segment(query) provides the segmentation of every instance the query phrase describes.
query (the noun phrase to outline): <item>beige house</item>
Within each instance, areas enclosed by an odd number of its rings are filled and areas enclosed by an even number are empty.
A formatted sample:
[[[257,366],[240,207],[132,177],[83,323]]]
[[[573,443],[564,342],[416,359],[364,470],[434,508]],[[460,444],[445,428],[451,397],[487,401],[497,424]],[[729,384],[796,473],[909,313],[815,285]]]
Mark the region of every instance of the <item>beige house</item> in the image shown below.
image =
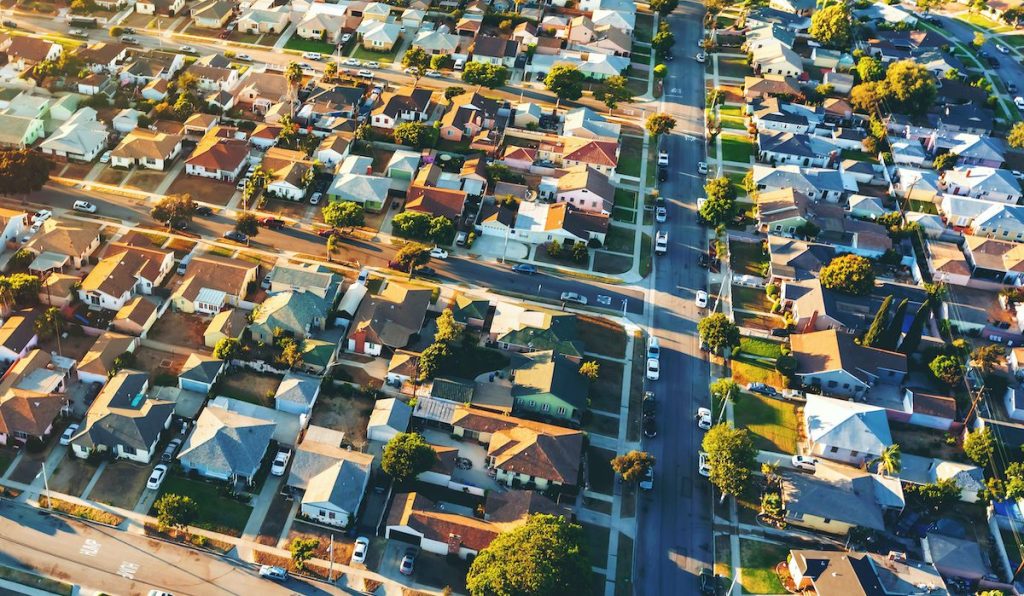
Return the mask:
[[[29,267],[30,272],[37,273],[63,269],[69,265],[79,270],[100,245],[100,225],[78,222],[70,223],[58,222],[52,218],[43,223],[41,228],[25,247],[37,257]]]
[[[259,266],[250,262],[208,254],[193,257],[187,266],[184,278],[173,292],[171,298],[173,307],[180,312],[215,315],[228,306],[252,306],[243,301],[250,285],[256,280]]]
[[[236,339],[240,338],[247,325],[247,313],[241,309],[234,308],[224,310],[215,315],[204,332],[204,345],[212,349],[222,340],[229,338]]]
[[[112,328],[116,331],[128,335],[139,337],[145,337],[148,331],[156,321],[158,310],[155,302],[142,296],[136,296],[117,312],[112,322]]]
[[[125,137],[111,153],[111,165],[115,167],[130,168],[137,165],[144,168],[163,171],[180,154],[183,136],[175,134],[167,134],[137,127]]]

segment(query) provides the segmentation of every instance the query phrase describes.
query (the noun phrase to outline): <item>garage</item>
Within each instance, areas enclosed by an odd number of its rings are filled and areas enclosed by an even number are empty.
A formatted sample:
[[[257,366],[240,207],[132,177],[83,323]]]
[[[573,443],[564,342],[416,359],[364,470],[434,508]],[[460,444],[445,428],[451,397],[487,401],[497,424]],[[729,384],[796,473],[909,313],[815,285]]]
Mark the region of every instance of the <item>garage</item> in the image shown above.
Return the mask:
[[[388,527],[386,530],[386,538],[399,541],[417,546],[420,546],[421,536],[407,532],[401,530],[393,527]]]

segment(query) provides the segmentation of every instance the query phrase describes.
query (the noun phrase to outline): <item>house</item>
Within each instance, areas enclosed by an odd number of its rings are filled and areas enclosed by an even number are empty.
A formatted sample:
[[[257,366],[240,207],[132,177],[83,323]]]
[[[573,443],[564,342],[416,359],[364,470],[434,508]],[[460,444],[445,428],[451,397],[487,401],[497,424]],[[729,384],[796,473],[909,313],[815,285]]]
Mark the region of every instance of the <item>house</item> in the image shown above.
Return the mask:
[[[620,138],[621,124],[609,121],[603,116],[586,107],[569,110],[564,116],[562,122],[562,135],[564,136],[616,142]]]
[[[243,481],[252,485],[274,434],[276,423],[272,420],[252,417],[209,403],[199,415],[192,432],[186,440],[177,458],[183,469],[189,472],[193,471],[204,477],[234,482]]]
[[[471,50],[472,57],[470,61],[481,63],[512,68],[519,52],[519,42],[513,39],[486,35],[478,35],[474,40]]]
[[[579,371],[579,361],[551,350],[525,353],[525,362],[515,367],[512,373],[513,414],[522,417],[537,418],[557,424],[578,427],[588,403],[589,383]]]
[[[607,176],[594,168],[589,166],[582,165],[569,168],[556,182],[557,188],[556,201],[560,203],[566,203],[581,210],[610,216],[614,201],[615,188]]]
[[[40,442],[51,434],[56,418],[69,403],[65,393],[69,370],[73,362],[40,350],[32,350],[23,358],[14,363],[0,381],[0,445],[24,444],[33,438]]]
[[[394,92],[385,92],[381,98],[381,105],[371,112],[371,121],[372,125],[379,128],[392,129],[402,122],[427,121],[432,104],[431,100],[433,93],[432,89],[422,88],[402,87]]]
[[[38,338],[34,326],[36,315],[31,311],[22,311],[9,316],[0,327],[0,362],[12,362],[25,357],[38,343]]]
[[[197,91],[204,92],[231,91],[236,87],[239,81],[239,71],[229,66],[215,66],[207,62],[197,61],[187,67],[186,72],[195,78]]]
[[[486,325],[491,307],[490,301],[484,298],[475,298],[458,292],[453,298],[449,306],[452,311],[455,322],[465,327],[482,330]]]
[[[791,77],[774,74],[767,74],[762,77],[745,76],[744,81],[743,92],[744,98],[748,101],[760,98],[765,99],[772,97],[783,99],[797,99],[802,98],[803,94],[797,81]]]
[[[224,361],[216,358],[192,352],[187,359],[178,376],[178,384],[179,388],[201,394],[210,394],[224,369]]]
[[[135,10],[140,14],[151,15],[156,14],[173,17],[179,14],[185,5],[185,0],[137,0],[135,4]]]
[[[776,167],[754,164],[753,169],[753,181],[758,191],[773,189],[792,188],[797,191],[812,199],[824,199],[830,202],[837,202],[848,192],[854,192],[858,189],[855,181],[845,179],[841,173],[835,170],[820,168],[805,168],[795,164],[789,164]]]
[[[6,245],[9,242],[14,242],[19,240],[23,233],[29,227],[28,218],[28,214],[23,210],[4,208],[0,207],[0,244]]]
[[[141,343],[139,338],[107,331],[100,335],[86,354],[78,363],[77,369],[79,380],[85,383],[94,383],[103,384],[108,381],[108,371],[116,370],[115,362],[122,354],[133,352]]]
[[[71,438],[71,449],[76,456],[84,459],[95,453],[108,453],[114,457],[127,459],[144,464],[150,463],[163,431],[170,426],[174,408],[174,403],[148,397],[149,378],[147,373],[130,370],[121,370],[114,375],[101,390],[88,410],[80,431]]]
[[[412,42],[410,47],[419,48],[431,55],[447,55],[458,54],[460,45],[462,39],[457,35],[451,33],[447,26],[443,25],[435,29],[425,30],[421,28],[417,33]]]
[[[190,8],[190,15],[196,27],[210,29],[222,29],[234,15],[234,4],[226,0],[206,0],[208,1],[198,3]]]
[[[543,110],[537,103],[520,103],[515,108],[513,119],[514,126],[521,128],[525,128],[529,126],[538,126],[543,115]]]
[[[183,135],[161,133],[142,128],[136,128],[120,141],[111,154],[111,165],[115,167],[130,168],[136,166],[163,171],[181,152]]]
[[[239,103],[248,105],[254,113],[265,114],[273,105],[289,100],[289,87],[287,79],[280,72],[270,71],[259,72],[255,69],[250,69],[240,80],[234,92],[235,100]]]
[[[1013,204],[1018,203],[1022,197],[1022,191],[1019,183],[1009,171],[1005,170],[979,166],[969,167],[959,166],[944,172],[941,185],[948,193],[991,201]]]
[[[211,321],[204,332],[204,345],[209,348],[214,348],[223,339],[231,338],[236,339],[240,338],[247,324],[247,315],[242,309],[234,308],[223,310],[216,314]]]
[[[901,454],[901,467],[899,473],[900,480],[905,483],[920,485],[934,484],[940,481],[951,480],[955,481],[961,490],[961,502],[974,503],[979,500],[979,494],[985,487],[985,478],[981,468],[975,465],[910,454]]]
[[[819,136],[789,132],[772,132],[766,131],[758,134],[758,160],[772,165],[789,164],[794,164],[799,166],[824,168],[829,167],[838,159],[839,150],[835,145]]]
[[[381,211],[386,203],[391,184],[388,178],[371,175],[372,159],[365,156],[350,155],[341,162],[337,169],[337,173],[326,193],[330,201],[350,201],[363,205],[365,209],[376,212]]]
[[[790,576],[798,590],[820,596],[836,596],[849,593],[872,594],[884,594],[888,596],[913,596],[924,593],[942,593],[947,589],[942,577],[931,563],[908,560],[903,553],[892,552],[887,555],[854,552],[793,549],[787,559]]]
[[[907,374],[906,358],[903,354],[855,344],[851,335],[831,329],[791,335],[791,347],[799,365],[795,374],[805,385],[834,394],[850,397],[863,395],[879,382],[898,386]]]
[[[40,144],[39,149],[45,154],[60,158],[79,161],[90,162],[106,149],[109,136],[109,132],[105,124],[97,120],[97,111],[89,107],[82,107],[71,118],[63,123],[47,138]]]
[[[303,416],[309,416],[320,392],[321,378],[293,372],[287,372],[278,387],[274,398],[276,410]]]
[[[249,162],[250,153],[247,141],[233,138],[225,138],[214,135],[207,135],[202,138],[185,163],[186,174],[224,181],[235,181]]]
[[[51,219],[44,222],[39,230],[24,247],[37,256],[29,268],[29,272],[42,272],[54,269],[61,269],[69,264],[79,270],[100,244],[100,225],[82,222],[66,223]]]
[[[855,468],[819,462],[813,475],[797,472],[784,472],[781,476],[782,503],[787,524],[798,528],[844,536],[857,527],[879,531],[885,531],[884,514],[889,511],[899,512],[903,509],[905,502],[899,478],[870,474]]]
[[[400,493],[395,495],[385,532],[386,538],[414,544],[424,551],[446,556],[457,556],[463,559],[470,559],[486,548],[505,529],[500,525],[480,518],[448,511],[420,493]]]
[[[825,85],[830,85],[833,89],[835,93],[844,94],[848,94],[854,85],[855,79],[852,74],[829,71],[824,74],[823,80]]]
[[[293,454],[286,485],[294,491],[303,491],[300,508],[301,515],[323,524],[341,527],[349,527],[360,508],[371,473],[373,456],[342,447],[345,436],[342,432],[316,426],[309,426],[302,442],[297,445]]]
[[[264,301],[254,315],[248,328],[254,340],[272,344],[279,330],[288,336],[298,339],[303,339],[324,330],[329,309],[332,304],[311,293],[302,291],[296,292],[289,291],[273,294]]]
[[[798,78],[804,73],[803,62],[802,58],[788,46],[776,39],[762,45],[752,51],[752,66],[757,74],[763,76],[773,75]]]
[[[156,321],[158,312],[157,303],[142,296],[135,296],[126,303],[115,315],[111,323],[112,329],[120,333],[137,337],[145,337],[148,331]]]
[[[1008,285],[1018,286],[1024,283],[1024,244],[972,235],[965,235],[963,246],[963,253],[971,269],[971,275],[978,279],[987,280]]]
[[[19,35],[6,37],[5,41],[0,45],[0,49],[6,54],[7,63],[14,64],[22,71],[43,62],[58,60],[63,52],[63,47],[58,43],[40,38]]]
[[[782,309],[790,313],[796,332],[818,331],[833,329],[846,333],[860,334],[867,331],[883,301],[891,297],[894,307],[905,299],[909,302],[899,328],[906,328],[914,315],[927,298],[926,291],[915,285],[884,282],[875,287],[873,292],[866,296],[853,296],[822,287],[819,279],[813,277],[799,281],[783,280],[779,299]]]
[[[367,436],[372,441],[388,442],[395,436],[408,430],[412,415],[412,406],[395,398],[376,400],[367,425]]]
[[[330,169],[342,162],[349,154],[352,144],[349,140],[338,134],[331,134],[323,138],[314,155],[315,158]]]
[[[808,393],[804,414],[804,430],[806,434],[810,453],[816,456],[853,465],[862,465],[879,456],[892,442],[886,413],[883,408],[856,402],[830,398]]]
[[[176,310],[187,313],[197,313],[215,315],[226,306],[240,306],[251,284],[255,281],[259,266],[250,262],[209,254],[193,256],[187,266],[184,278],[171,295],[172,305]]]
[[[385,348],[393,350],[407,346],[414,335],[418,334],[424,322],[431,295],[430,290],[417,288],[390,281],[379,294],[363,299],[355,314],[349,328],[347,345],[350,352],[380,356]]]
[[[4,114],[0,114],[0,146],[21,149],[32,145],[45,135],[44,123],[43,119]]]
[[[411,180],[416,177],[422,156],[417,152],[398,149],[394,152],[386,167],[385,172],[388,177],[397,180]]]
[[[584,211],[566,203],[551,204],[535,202],[522,202],[519,207],[511,237],[528,244],[542,244],[557,240],[564,245],[570,246],[579,243],[588,244],[592,239],[603,244],[608,230],[609,219],[606,215]],[[484,234],[489,231],[484,227]]]
[[[400,387],[405,383],[410,381],[419,377],[419,353],[399,349],[394,351],[389,363],[385,382],[390,385]]]
[[[75,54],[93,73],[99,73],[105,71],[112,74],[116,72],[119,64],[127,58],[129,47],[123,43],[115,42],[98,42],[79,50]]]
[[[496,128],[499,122],[499,109],[502,105],[501,101],[487,98],[476,92],[470,91],[452,98],[450,106],[440,120],[440,138],[460,143],[465,137],[472,137],[484,130],[491,130]]]
[[[238,31],[255,35],[262,34],[269,34],[280,35],[289,26],[289,9],[288,4],[273,8],[251,8],[243,12],[237,22]]]
[[[1005,239],[1011,239],[1019,242],[1024,240],[1024,207],[1017,205],[1007,205],[987,201],[982,204],[989,206],[976,217],[970,225],[975,235],[994,237]]]
[[[309,11],[297,25],[296,33],[300,38],[319,41],[326,40],[337,45],[341,38],[345,18],[343,14],[332,14]]]
[[[409,188],[405,207],[405,211],[415,211],[427,214],[432,217],[446,217],[458,225],[464,212],[467,195],[465,191],[426,187],[415,184]]]
[[[488,464],[496,471],[495,480],[511,488],[546,490],[550,487],[578,486],[580,473],[583,442],[583,432],[495,413],[462,405],[456,407],[452,421],[454,436],[474,440],[487,447]]]
[[[900,139],[894,141],[891,145],[893,162],[897,165],[919,167],[923,167],[926,161],[931,161],[921,142],[908,139]]]
[[[79,298],[91,308],[118,311],[137,293],[152,294],[155,287],[160,285],[174,265],[174,253],[156,248],[143,236],[137,236],[139,245],[117,242],[111,243],[105,255],[83,280],[78,292]]]
[[[334,304],[340,292],[341,282],[341,277],[323,265],[305,264],[277,264],[268,275],[270,285],[268,291],[273,294],[287,291],[309,293],[327,302],[329,307]]]
[[[356,31],[361,40],[361,44],[364,49],[380,52],[390,52],[401,37],[402,29],[400,25],[396,23],[375,21],[364,17],[364,19]]]
[[[519,303],[499,301],[496,305],[488,336],[488,341],[494,343],[501,349],[519,352],[553,350],[561,354],[580,358],[584,352],[583,343],[579,340],[577,330],[577,320],[574,314],[534,307]]]
[[[922,548],[925,558],[933,564],[940,575],[950,578],[962,578],[966,581],[971,582],[978,581],[985,577],[998,577],[986,562],[988,558],[977,541],[971,536],[966,535],[962,537],[952,536],[937,530],[929,530],[921,541]]]

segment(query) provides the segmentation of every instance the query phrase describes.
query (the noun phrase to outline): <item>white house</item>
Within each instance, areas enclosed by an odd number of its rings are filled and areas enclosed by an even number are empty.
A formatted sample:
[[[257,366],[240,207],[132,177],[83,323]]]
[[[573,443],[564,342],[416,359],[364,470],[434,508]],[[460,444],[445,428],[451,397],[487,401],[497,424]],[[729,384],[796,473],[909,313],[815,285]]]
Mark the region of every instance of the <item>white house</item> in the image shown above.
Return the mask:
[[[857,402],[830,398],[808,393],[804,413],[804,427],[810,453],[816,456],[857,466],[870,462],[892,444],[892,440],[885,409]]]
[[[376,401],[367,426],[367,435],[370,440],[386,443],[396,435],[407,431],[412,415],[412,407],[396,398],[389,398]]]
[[[293,454],[286,485],[294,491],[303,493],[300,513],[321,523],[341,527],[348,527],[359,509],[370,477],[373,456],[341,447],[346,435],[342,432],[317,426],[310,426]]]
[[[59,127],[46,139],[40,145],[40,149],[43,153],[57,157],[89,162],[96,158],[100,153],[106,149],[109,134],[106,125],[97,119],[97,111],[89,107],[83,107]]]

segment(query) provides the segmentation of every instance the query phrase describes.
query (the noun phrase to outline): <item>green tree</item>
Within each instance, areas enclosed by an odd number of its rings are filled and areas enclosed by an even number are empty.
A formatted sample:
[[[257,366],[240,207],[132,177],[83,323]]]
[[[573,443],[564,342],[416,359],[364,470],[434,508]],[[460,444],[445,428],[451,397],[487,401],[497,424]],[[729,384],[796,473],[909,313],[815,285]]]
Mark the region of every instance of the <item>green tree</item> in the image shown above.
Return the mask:
[[[912,506],[916,509],[929,509],[934,512],[945,511],[959,503],[961,496],[961,489],[954,478],[946,478],[933,483],[920,485],[907,483],[904,487],[907,504]]]
[[[926,299],[915,315],[899,347],[900,352],[908,356],[916,352],[921,340],[923,330],[930,317],[930,300]]]
[[[238,339],[229,337],[225,337],[218,341],[214,348],[213,355],[215,358],[226,361],[232,360],[240,354],[241,350],[241,345]]]
[[[738,327],[723,313],[717,312],[698,321],[698,330],[701,340],[705,344],[715,353],[721,353],[726,348],[734,348],[739,346],[740,335]]]
[[[0,285],[8,287],[17,305],[25,307],[35,305],[38,301],[38,296],[41,286],[41,281],[39,277],[35,275],[23,273],[15,273],[4,277],[0,277]]]
[[[879,309],[876,313],[870,326],[860,342],[865,346],[876,347],[882,339],[887,320],[889,309],[893,299],[892,294],[885,297]]]
[[[454,97],[462,95],[466,92],[465,88],[458,86],[448,86],[444,91],[444,97],[446,101],[450,103]]]
[[[925,65],[916,63],[912,60],[902,60],[890,64],[887,69],[883,87],[885,99],[895,104],[897,110],[910,114],[922,114],[927,112],[933,105],[937,96],[937,88],[934,75],[928,71]]]
[[[933,168],[940,172],[951,169],[959,158],[959,154],[952,152],[948,152],[937,155],[933,160]]]
[[[668,53],[675,44],[675,37],[673,31],[666,29],[662,29],[652,37],[651,46],[656,50],[658,56],[663,56]]]
[[[154,503],[154,508],[157,513],[158,524],[163,528],[174,528],[183,529],[192,523],[198,515],[198,504],[190,497],[167,492]]]
[[[303,569],[306,562],[314,555],[316,550],[319,546],[319,540],[313,536],[306,538],[296,538],[291,541],[289,545],[292,560],[296,568]]]
[[[333,262],[333,255],[338,251],[339,247],[339,238],[336,234],[332,234],[328,236],[327,241],[325,247],[327,255],[328,262]]]
[[[605,79],[603,86],[595,93],[595,97],[604,103],[606,107],[610,110],[614,109],[621,102],[627,102],[632,101],[633,97],[632,93],[627,89],[627,78],[619,74]]]
[[[874,287],[875,278],[870,260],[862,256],[850,254],[844,254],[834,258],[830,263],[821,269],[819,279],[822,286],[845,294],[862,296],[870,293]]]
[[[34,150],[0,150],[0,195],[26,195],[41,189],[49,179],[51,166],[51,162],[41,154]]]
[[[711,482],[725,495],[740,496],[749,484],[756,461],[757,451],[746,429],[736,429],[727,424],[719,424],[712,427],[705,435],[702,441],[702,449],[707,453]]]
[[[22,247],[12,255],[8,263],[8,271],[26,271],[35,258],[35,254],[31,251]]]
[[[668,115],[663,113],[656,113],[648,117],[645,124],[646,130],[656,139],[662,135],[671,131],[675,128],[677,123],[675,119]]]
[[[882,82],[865,82],[854,86],[851,90],[849,98],[852,107],[862,112],[873,112],[881,99],[880,89]]]
[[[675,10],[678,6],[680,0],[650,0],[649,5],[650,9],[657,12],[663,17]]]
[[[585,264],[589,262],[589,251],[586,243],[579,241],[572,246],[571,251],[572,259],[578,263]]]
[[[399,249],[394,258],[394,260],[400,269],[407,271],[412,274],[416,267],[426,265],[430,260],[430,247],[422,244],[412,242],[408,242]]]
[[[574,66],[567,64],[556,64],[549,72],[545,78],[544,83],[546,88],[557,96],[559,100],[578,100],[582,95],[583,89],[584,75]]]
[[[439,215],[430,219],[427,233],[427,237],[436,244],[450,245],[453,242],[456,231],[454,225],[451,220],[444,216]]]
[[[963,368],[960,362],[954,357],[947,355],[939,355],[934,358],[929,365],[930,370],[937,379],[950,386],[958,384],[962,378],[963,372]]]
[[[978,431],[968,433],[963,443],[963,448],[966,455],[973,461],[980,466],[986,466],[990,462],[996,446],[996,440],[991,431],[990,427],[987,426]]]
[[[665,64],[659,63],[654,68],[653,73],[655,77],[659,79],[663,79],[667,76],[668,72],[668,68]]]
[[[447,343],[436,342],[429,345],[421,354],[418,360],[418,381],[423,382],[433,378],[451,355],[451,351]]]
[[[762,493],[760,512],[765,517],[778,523],[784,523],[784,510],[781,497],[779,493],[774,491]]]
[[[734,402],[740,393],[740,386],[731,378],[720,378],[709,384],[709,389],[710,395],[720,400],[723,404],[726,402]]]
[[[322,209],[323,218],[326,224],[334,228],[351,228],[364,225],[365,221],[365,213],[364,209],[360,204],[350,201],[331,201],[324,205]]]
[[[417,149],[430,148],[436,145],[439,136],[439,132],[435,127],[418,122],[404,122],[397,125],[393,130],[394,142],[413,147]]]
[[[324,79],[329,81],[337,77],[338,73],[338,64],[334,61],[330,61],[325,65],[324,74]]]
[[[394,216],[392,220],[392,225],[393,233],[399,237],[420,240],[427,240],[431,222],[430,216],[425,213],[416,211],[404,211]]]
[[[893,444],[884,448],[881,454],[870,463],[879,463],[879,470],[885,475],[898,475],[901,469],[901,452],[899,444]]]
[[[587,360],[582,363],[579,368],[579,373],[591,381],[595,381],[598,379],[600,372],[600,365],[597,361],[591,360]]]
[[[724,176],[709,179],[705,185],[706,198],[699,210],[701,217],[711,225],[716,226],[727,222],[733,215],[736,192],[730,180]]]
[[[259,232],[259,221],[255,214],[248,212],[243,212],[238,214],[234,227],[235,231],[242,233],[250,237],[256,236]]]
[[[396,434],[385,446],[381,461],[381,467],[396,483],[401,484],[408,480],[413,479],[421,473],[430,469],[436,463],[436,453],[420,434],[409,432]]]
[[[972,44],[977,48],[981,48],[987,41],[985,35],[980,32],[975,32],[972,40]]]
[[[1024,148],[1024,121],[1016,122],[1007,136],[1007,141],[1010,146],[1014,148]]]
[[[653,468],[656,459],[648,453],[643,451],[631,450],[625,454],[611,459],[611,467],[617,474],[621,476],[623,481],[629,483],[637,482],[642,479],[649,469]]]
[[[290,337],[282,337],[278,339],[277,344],[281,351],[276,359],[278,363],[283,365],[290,369],[295,368],[301,364],[303,360],[303,353],[301,340],[296,340]]]
[[[197,206],[187,193],[179,195],[168,195],[163,198],[151,209],[150,214],[157,221],[163,222],[169,227],[176,227],[191,222]]]
[[[904,298],[898,305],[887,327],[880,337],[877,344],[872,344],[883,349],[891,351],[895,350],[900,338],[909,302],[908,298]]]
[[[431,59],[430,65],[432,69],[439,70],[447,69],[452,67],[454,63],[453,59],[448,54],[441,54],[439,55],[434,55]]]
[[[983,374],[987,375],[1005,359],[1006,353],[1004,346],[997,344],[988,344],[974,349],[970,354],[971,360],[974,364],[978,366]]]
[[[521,595],[554,596],[564,594],[586,594],[591,592],[592,571],[582,527],[561,516],[535,514],[523,525],[499,534],[472,562],[466,580],[470,596]]]
[[[789,376],[793,375],[796,371],[799,365],[798,360],[790,354],[784,354],[775,359],[775,369],[784,375]]]
[[[451,308],[445,308],[435,322],[437,329],[434,336],[434,342],[452,345],[461,342],[463,335],[463,327],[455,320],[453,312]]]
[[[813,12],[811,20],[810,35],[824,46],[836,49],[845,50],[849,49],[852,38],[852,23],[849,5],[845,2],[831,4]]]
[[[870,56],[864,56],[859,59],[856,68],[857,72],[860,78],[861,82],[872,82],[882,80],[885,74],[885,68],[877,58]]]
[[[404,54],[401,62],[403,67],[415,69],[412,74],[417,82],[430,66],[432,56],[420,47],[411,47]]]
[[[34,324],[34,330],[40,338],[48,338],[53,336],[59,334],[63,326],[63,319],[58,308],[51,306],[35,319]]]
[[[505,66],[475,62],[469,62],[464,67],[461,79],[468,84],[474,85],[478,85],[492,89],[500,87],[505,84],[509,76],[509,71]]]

